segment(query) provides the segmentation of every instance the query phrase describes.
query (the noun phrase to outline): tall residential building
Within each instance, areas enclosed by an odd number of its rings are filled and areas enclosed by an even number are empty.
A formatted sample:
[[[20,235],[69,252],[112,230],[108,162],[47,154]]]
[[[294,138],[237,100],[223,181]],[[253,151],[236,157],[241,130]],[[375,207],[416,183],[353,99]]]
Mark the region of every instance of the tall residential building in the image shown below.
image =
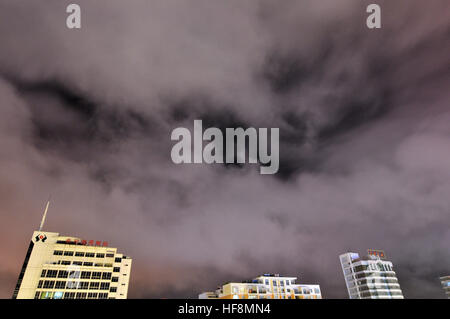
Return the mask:
[[[296,284],[297,277],[284,277],[277,274],[265,274],[252,280],[243,282],[230,282],[218,287],[217,291],[211,292],[205,292],[199,295],[199,299],[322,299],[320,285]]]
[[[132,259],[117,252],[117,248],[108,247],[108,243],[103,241],[85,240],[74,237],[61,236],[57,233],[42,231],[46,213],[45,212],[40,229],[33,233],[20,274],[13,295],[12,299],[126,299],[128,290]]]
[[[392,262],[385,260],[385,255],[383,251],[375,250],[368,250],[368,257],[360,257],[358,253],[350,252],[340,255],[340,260],[350,300],[351,299],[403,299],[403,295],[394,270]]]
[[[440,278],[442,286],[449,300],[450,298],[450,276],[445,276]]]

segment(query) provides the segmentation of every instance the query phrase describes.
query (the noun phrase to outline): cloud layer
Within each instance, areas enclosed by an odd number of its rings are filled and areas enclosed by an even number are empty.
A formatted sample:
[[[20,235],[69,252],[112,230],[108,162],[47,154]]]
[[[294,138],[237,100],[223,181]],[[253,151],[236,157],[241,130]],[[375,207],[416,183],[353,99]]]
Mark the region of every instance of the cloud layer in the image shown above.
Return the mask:
[[[37,226],[44,201],[50,192],[53,198],[46,229],[69,235],[106,240],[134,258],[130,297],[194,297],[201,291],[214,289],[220,282],[245,279],[269,272],[298,276],[300,282],[321,284],[325,297],[343,298],[347,297],[337,255],[349,250],[363,253],[368,248],[383,248],[394,263],[405,297],[444,297],[437,277],[450,273],[450,204],[449,53],[450,13],[448,1],[409,1],[407,6],[382,0],[382,30],[366,29],[365,2],[349,0],[330,1],[205,1],[186,2],[174,1],[77,1],[82,9],[82,30],[68,30],[65,26],[67,1],[42,1],[2,0],[0,4],[0,200],[1,232],[8,240],[0,243],[2,253],[0,297],[10,298],[30,235]],[[217,127],[280,127],[280,172],[275,176],[260,176],[256,166],[174,165],[170,159],[170,131],[177,126],[191,126],[195,118]]]

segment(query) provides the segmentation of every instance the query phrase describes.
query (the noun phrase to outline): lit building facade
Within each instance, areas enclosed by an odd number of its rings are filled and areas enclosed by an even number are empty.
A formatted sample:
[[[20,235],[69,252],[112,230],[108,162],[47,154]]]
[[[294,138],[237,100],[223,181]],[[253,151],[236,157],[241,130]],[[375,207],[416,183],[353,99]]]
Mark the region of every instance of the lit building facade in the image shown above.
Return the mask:
[[[368,250],[368,257],[360,257],[358,253],[349,252],[339,256],[350,300],[351,299],[403,299],[403,295],[394,270],[392,262],[385,260],[385,256],[384,252],[376,250]]]
[[[199,295],[199,299],[322,299],[321,291],[319,285],[299,284],[296,283],[297,277],[284,277],[277,274],[266,274],[249,281],[243,282],[233,282],[225,284],[213,292],[206,292]]]
[[[450,299],[450,276],[445,276],[440,278],[442,286],[446,294],[448,299]]]
[[[132,259],[117,252],[116,248],[110,248],[106,242],[94,241],[88,241],[73,237],[61,236],[57,233],[40,231],[34,231],[13,295],[13,299],[126,299],[128,290],[131,269]]]

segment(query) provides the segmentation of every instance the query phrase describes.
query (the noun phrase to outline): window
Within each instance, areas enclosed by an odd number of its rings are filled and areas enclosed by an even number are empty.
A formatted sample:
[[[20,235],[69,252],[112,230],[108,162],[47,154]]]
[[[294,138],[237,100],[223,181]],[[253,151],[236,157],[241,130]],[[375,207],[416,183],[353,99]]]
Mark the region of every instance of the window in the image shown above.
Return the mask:
[[[40,291],[37,291],[35,294],[34,300],[35,299],[39,299],[40,295]]]
[[[91,272],[83,271],[81,273],[81,279],[90,279],[91,277]]]
[[[106,254],[106,257],[109,258],[114,257],[114,254]]]
[[[95,266],[98,267],[103,267],[103,264],[101,263],[95,263]]]
[[[110,292],[114,292],[113,293],[117,292],[117,287],[110,287]]]
[[[115,262],[119,262],[119,264],[122,260],[122,258],[118,257],[116,257],[115,260]]]
[[[72,263],[69,261],[61,261],[61,265],[69,265]]]
[[[102,279],[105,280],[110,280],[111,278],[112,273],[108,272],[104,272],[102,275]]]
[[[100,288],[102,290],[109,290],[110,285],[109,282],[102,282]]]
[[[73,279],[77,279],[80,278],[80,274],[81,272],[79,271],[73,270],[69,272],[69,278]]]
[[[42,269],[41,277],[45,277],[46,273],[46,272],[45,268],[43,271]]]
[[[57,250],[56,249],[53,253],[53,255],[63,255],[63,251]]]
[[[79,292],[76,294],[76,298],[79,299],[86,299],[87,295],[87,293],[85,292]]]
[[[85,255],[85,253],[83,252],[75,252],[75,256],[78,257],[84,257]]]
[[[89,286],[89,282],[85,281],[81,282],[80,281],[79,289],[88,289]]]
[[[82,266],[83,264],[83,262],[79,261],[73,261],[73,265],[77,265]]]
[[[38,284],[37,288],[42,288],[43,284],[43,280],[40,280]]]
[[[48,270],[46,276],[48,278],[56,278],[57,274],[57,270]]]
[[[67,292],[64,294],[64,298],[67,299],[74,299],[75,297],[75,292]]]
[[[71,281],[67,281],[66,288],[67,289],[75,289],[79,288],[79,282],[77,281],[69,280]]]
[[[88,298],[91,299],[96,299],[98,295],[98,293],[88,293]]]
[[[92,279],[100,279],[101,277],[101,272],[93,272],[92,275]]]
[[[49,289],[53,289],[55,282],[56,281],[51,281],[45,280],[43,286],[43,288]]]
[[[64,256],[73,256],[74,254],[74,252],[72,251],[64,251]]]
[[[55,288],[56,289],[64,289],[66,285],[65,281],[56,281]]]
[[[85,255],[85,257],[95,257],[95,254],[94,253],[90,253],[86,252]]]
[[[118,279],[120,278],[116,277],[112,277],[112,282],[118,282]]]
[[[105,262],[104,267],[112,267],[114,266],[110,263],[106,263]]]
[[[96,256],[98,258],[104,258],[105,256],[105,254],[101,253],[97,253]]]
[[[113,272],[120,272],[120,267],[114,267],[113,270]]]
[[[108,297],[108,293],[99,293],[98,298],[99,299],[107,299]]]
[[[84,262],[83,265],[86,266],[93,266],[93,263],[91,262]]]
[[[90,282],[89,287],[90,290],[95,290],[99,289],[100,283],[98,282]]]
[[[68,271],[60,270],[58,274],[58,278],[67,278],[68,276]]]
[[[40,299],[51,299],[53,295],[53,293],[49,291],[42,291],[40,295]]]

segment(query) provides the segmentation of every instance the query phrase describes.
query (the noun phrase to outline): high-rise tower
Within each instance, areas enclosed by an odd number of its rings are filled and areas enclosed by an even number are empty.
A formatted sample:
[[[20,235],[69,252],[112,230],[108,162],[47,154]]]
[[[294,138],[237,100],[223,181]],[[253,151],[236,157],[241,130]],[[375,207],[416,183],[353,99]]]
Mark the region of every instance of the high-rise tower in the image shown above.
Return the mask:
[[[375,250],[368,250],[368,257],[360,257],[358,253],[349,252],[339,256],[350,300],[351,299],[403,299],[403,295],[394,270],[392,262],[385,260],[385,255],[383,251]]]
[[[126,299],[128,290],[132,259],[117,252],[117,248],[109,247],[107,241],[85,240],[75,237],[61,236],[57,233],[42,231],[49,203],[47,203],[43,218],[39,230],[33,233],[13,295],[13,299]]]
[[[450,298],[450,276],[444,276],[440,278],[442,286],[449,300]]]

